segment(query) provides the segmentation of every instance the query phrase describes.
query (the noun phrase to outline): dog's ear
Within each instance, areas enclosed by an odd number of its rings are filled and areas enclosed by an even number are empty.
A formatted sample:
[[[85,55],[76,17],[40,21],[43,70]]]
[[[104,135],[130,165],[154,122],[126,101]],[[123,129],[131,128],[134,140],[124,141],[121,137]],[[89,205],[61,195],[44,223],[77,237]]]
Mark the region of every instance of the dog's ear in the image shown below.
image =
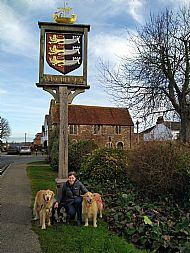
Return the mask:
[[[98,193],[93,193],[95,197],[100,197],[102,196]]]
[[[89,192],[84,193],[86,194],[81,195],[79,196],[85,197]]]
[[[45,193],[42,194],[44,201],[45,199]]]

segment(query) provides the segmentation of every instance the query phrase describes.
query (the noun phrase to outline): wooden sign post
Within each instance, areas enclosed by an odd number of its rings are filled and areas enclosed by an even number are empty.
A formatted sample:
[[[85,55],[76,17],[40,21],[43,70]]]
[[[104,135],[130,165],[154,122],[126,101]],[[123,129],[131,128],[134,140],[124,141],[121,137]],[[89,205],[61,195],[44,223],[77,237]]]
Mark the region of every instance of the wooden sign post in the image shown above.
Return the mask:
[[[58,176],[56,180],[58,192],[59,195],[63,183],[68,175],[68,104],[71,103],[75,96],[83,92],[89,87],[87,84],[87,57],[88,33],[90,30],[90,25],[72,24],[72,17],[74,21],[74,13],[70,18],[62,17],[62,12],[69,8],[58,8],[62,11],[61,13],[56,12],[54,15],[54,20],[59,23],[39,22],[40,34],[40,54],[39,77],[39,83],[36,83],[37,87],[42,87],[43,89],[51,94],[59,105],[60,109],[60,122],[59,145],[59,159]],[[62,75],[45,73],[45,57],[46,59],[46,65],[61,73]],[[82,69],[82,74],[78,75],[68,75],[68,73],[75,71],[79,68]]]

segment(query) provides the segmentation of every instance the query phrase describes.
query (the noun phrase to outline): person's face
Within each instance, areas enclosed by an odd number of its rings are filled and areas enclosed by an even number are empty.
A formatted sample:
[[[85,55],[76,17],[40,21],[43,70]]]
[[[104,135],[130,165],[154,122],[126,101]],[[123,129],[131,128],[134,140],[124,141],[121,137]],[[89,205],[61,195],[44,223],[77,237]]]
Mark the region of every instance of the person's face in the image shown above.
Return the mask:
[[[77,178],[73,175],[72,175],[68,177],[68,181],[70,185],[73,185],[76,179]]]

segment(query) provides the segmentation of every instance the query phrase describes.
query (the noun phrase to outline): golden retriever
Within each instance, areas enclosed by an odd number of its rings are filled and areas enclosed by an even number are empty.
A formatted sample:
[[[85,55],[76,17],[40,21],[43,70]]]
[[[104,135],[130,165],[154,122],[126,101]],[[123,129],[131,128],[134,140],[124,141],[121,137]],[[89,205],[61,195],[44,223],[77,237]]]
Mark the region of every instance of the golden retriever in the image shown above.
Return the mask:
[[[46,221],[48,226],[52,225],[51,224],[50,218],[52,214],[52,207],[55,200],[54,196],[55,196],[54,192],[48,189],[49,190],[41,190],[36,193],[33,210],[34,216],[34,220],[40,219],[40,225],[42,229],[46,229]]]
[[[98,212],[100,213],[100,217],[102,218],[102,214],[103,206],[102,200],[100,195],[101,194],[88,192],[83,195],[82,208],[82,213],[84,218],[85,226],[88,226],[88,220],[92,218],[93,222],[93,226],[96,227],[97,227],[97,216]]]

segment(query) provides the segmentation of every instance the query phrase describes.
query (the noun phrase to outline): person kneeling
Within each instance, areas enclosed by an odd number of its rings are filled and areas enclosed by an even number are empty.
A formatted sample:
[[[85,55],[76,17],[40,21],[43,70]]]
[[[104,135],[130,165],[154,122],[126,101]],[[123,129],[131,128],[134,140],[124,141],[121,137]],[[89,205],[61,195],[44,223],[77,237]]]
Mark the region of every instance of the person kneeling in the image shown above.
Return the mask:
[[[62,193],[60,199],[57,200],[54,205],[54,209],[58,208],[57,209],[58,213],[60,213],[60,209],[64,207],[66,211],[67,215],[67,221],[72,220],[74,220],[76,215],[77,215],[77,224],[80,225],[82,224],[82,201],[83,199],[81,195],[83,195],[87,192],[88,192],[87,188],[76,178],[76,174],[74,171],[70,172],[69,172],[67,181],[63,184]]]

